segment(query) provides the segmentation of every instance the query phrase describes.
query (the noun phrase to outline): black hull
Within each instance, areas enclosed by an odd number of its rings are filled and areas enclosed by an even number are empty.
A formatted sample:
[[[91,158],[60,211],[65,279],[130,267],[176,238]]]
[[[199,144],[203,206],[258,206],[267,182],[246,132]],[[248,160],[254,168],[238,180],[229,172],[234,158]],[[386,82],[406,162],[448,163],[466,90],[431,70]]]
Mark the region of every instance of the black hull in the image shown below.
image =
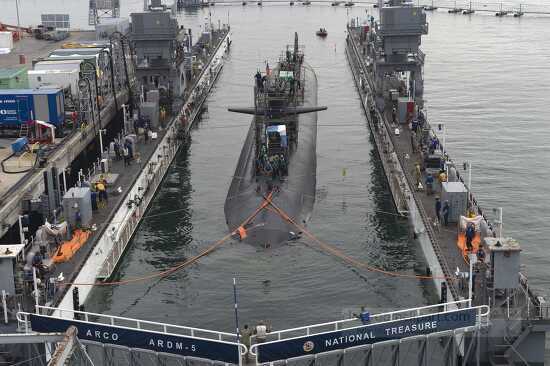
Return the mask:
[[[312,211],[315,199],[316,173],[317,112],[292,116],[298,120],[298,134],[297,143],[289,155],[288,170],[288,175],[282,183],[278,179],[272,184],[279,186],[279,191],[273,193],[272,201],[296,222],[303,223],[307,221]],[[268,179],[264,178],[257,179],[254,169],[255,153],[255,127],[256,119],[261,117],[254,117],[247,135],[226,200],[224,208],[227,224],[231,231],[235,230],[261,205],[268,192]],[[272,210],[264,208],[248,225],[246,242],[263,246],[270,246],[285,242],[291,238],[290,232],[297,233],[297,229]],[[304,107],[313,107],[317,105],[317,81],[315,73],[311,67],[305,64],[304,69],[305,74]],[[258,185],[261,190],[257,193]]]

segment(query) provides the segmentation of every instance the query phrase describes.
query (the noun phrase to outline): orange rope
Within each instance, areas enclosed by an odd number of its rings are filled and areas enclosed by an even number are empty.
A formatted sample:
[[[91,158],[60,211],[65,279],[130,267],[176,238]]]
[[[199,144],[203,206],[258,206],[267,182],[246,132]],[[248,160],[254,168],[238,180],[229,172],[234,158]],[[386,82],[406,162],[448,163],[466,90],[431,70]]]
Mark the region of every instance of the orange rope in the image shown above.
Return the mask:
[[[324,250],[340,258],[346,262],[356,267],[367,269],[369,271],[375,272],[394,277],[421,279],[431,279],[454,280],[454,277],[438,276],[412,275],[396,272],[389,271],[374,267],[353,258],[347,255],[341,251],[322,241],[316,237],[302,226],[297,223],[282,210],[271,201],[269,203],[280,216],[300,230],[307,236],[319,245]]]
[[[72,283],[68,282],[59,284],[60,285],[91,286],[106,286],[127,284],[146,280],[154,278],[167,276],[195,262],[199,259],[209,254],[215,250],[234,235],[236,231],[233,231],[219,240],[202,252],[195,256],[167,270],[145,276],[116,281],[106,282],[82,283]],[[243,226],[247,224],[258,215],[258,213],[271,203],[272,193],[270,193],[264,200],[260,206],[246,219],[239,226]]]

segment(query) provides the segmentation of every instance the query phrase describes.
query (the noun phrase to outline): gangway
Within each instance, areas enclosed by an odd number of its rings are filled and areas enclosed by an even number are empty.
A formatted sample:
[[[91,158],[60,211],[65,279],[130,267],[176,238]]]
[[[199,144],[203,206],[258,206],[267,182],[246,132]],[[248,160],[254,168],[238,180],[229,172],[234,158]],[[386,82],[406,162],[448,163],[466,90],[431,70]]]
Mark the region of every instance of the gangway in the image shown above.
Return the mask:
[[[37,305],[36,313],[18,312],[17,317],[19,327],[26,334],[33,335],[41,333],[59,333],[66,332],[69,327],[74,326],[78,331],[78,338],[84,342],[92,342],[136,349],[146,350],[158,353],[164,353],[204,360],[208,362],[216,361],[221,363],[241,365],[243,357],[247,352],[247,346],[238,342],[236,334],[137,319],[95,313],[56,308]]]

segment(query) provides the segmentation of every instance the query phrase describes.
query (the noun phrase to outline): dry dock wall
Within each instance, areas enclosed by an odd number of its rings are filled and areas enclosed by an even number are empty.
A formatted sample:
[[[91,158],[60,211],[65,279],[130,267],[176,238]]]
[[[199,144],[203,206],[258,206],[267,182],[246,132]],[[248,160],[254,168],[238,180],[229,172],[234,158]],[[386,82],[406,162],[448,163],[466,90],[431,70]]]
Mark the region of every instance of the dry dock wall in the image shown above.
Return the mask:
[[[441,285],[444,281],[445,275],[439,258],[435,251],[425,223],[406,177],[402,166],[395,151],[389,132],[382,121],[382,116],[378,112],[379,127],[375,126],[371,117],[368,104],[370,95],[361,89],[360,74],[366,75],[366,70],[362,70],[363,66],[358,52],[350,36],[350,40],[346,46],[346,53],[362,106],[364,111],[379,154],[394,202],[398,211],[407,215],[409,223],[416,237],[416,241],[419,245],[432,274],[432,282],[440,298],[441,296]],[[448,290],[448,301],[458,301],[459,297]]]
[[[80,303],[84,303],[93,289],[91,285],[78,286],[78,284],[94,284],[105,269],[112,271],[116,266],[127,245],[132,237],[171,164],[183,142],[177,138],[178,128],[182,114],[181,112],[168,123],[167,131],[149,160],[144,164],[144,168],[136,180],[127,196],[117,210],[110,223],[105,229],[91,254],[75,279],[74,285],[70,285],[57,307],[58,307],[53,316],[72,317],[72,313],[65,312],[61,309],[72,309],[73,303],[72,294],[73,288],[78,287]],[[222,58],[228,47],[229,32],[223,39],[195,85],[204,85],[208,81],[208,91],[212,88],[221,70],[223,63]],[[197,103],[186,127],[187,131],[200,112],[208,93],[206,93],[203,99]],[[128,203],[135,200],[141,201],[139,205]],[[185,110],[190,102],[186,102],[181,110]],[[211,68],[214,76],[210,74]],[[220,59],[220,63],[214,62]]]

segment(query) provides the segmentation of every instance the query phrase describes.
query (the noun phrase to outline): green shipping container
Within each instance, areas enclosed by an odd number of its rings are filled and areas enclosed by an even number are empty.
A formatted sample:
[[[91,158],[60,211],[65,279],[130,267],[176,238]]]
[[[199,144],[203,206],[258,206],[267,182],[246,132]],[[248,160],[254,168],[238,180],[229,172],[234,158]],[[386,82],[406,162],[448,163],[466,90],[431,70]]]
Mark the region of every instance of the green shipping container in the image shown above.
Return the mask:
[[[28,89],[29,85],[27,71],[27,66],[19,66],[21,67],[4,68],[0,68],[0,89]]]

